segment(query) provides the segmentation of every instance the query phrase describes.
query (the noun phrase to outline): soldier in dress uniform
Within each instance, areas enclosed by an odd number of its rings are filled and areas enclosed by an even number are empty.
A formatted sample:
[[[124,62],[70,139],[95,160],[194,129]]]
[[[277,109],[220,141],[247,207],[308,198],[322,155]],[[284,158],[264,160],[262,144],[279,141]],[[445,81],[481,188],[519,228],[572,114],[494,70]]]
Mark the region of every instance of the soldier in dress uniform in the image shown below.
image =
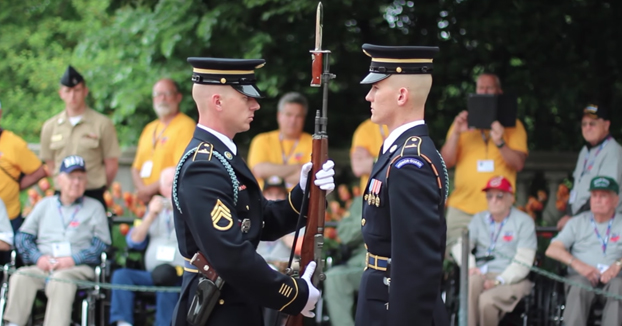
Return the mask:
[[[432,82],[432,58],[438,51],[437,47],[404,46],[394,47],[363,44],[363,52],[371,58],[370,72],[361,83],[373,86],[365,98],[371,103],[371,119],[374,123],[387,126],[390,132],[383,144],[377,161],[373,167],[363,198],[362,232],[367,250],[366,267],[361,281],[356,318],[356,326],[402,325],[441,326],[450,324],[441,295],[442,261],[445,250],[446,224],[444,218],[444,209],[448,186],[448,180],[445,165],[428,133],[424,120],[424,107]]]
[[[202,302],[204,306],[215,297],[201,297],[207,290],[202,287],[205,280],[200,272],[216,271],[220,278],[213,284],[223,285],[205,325],[262,325],[262,306],[294,315],[300,313],[308,317],[313,316],[312,310],[320,294],[309,280],[315,268],[315,262],[310,263],[301,279],[287,276],[272,269],[255,250],[260,240],[273,241],[295,230],[311,163],[304,164],[299,184],[282,201],[269,201],[264,198],[255,178],[237,151],[237,147],[232,140],[237,133],[247,131],[259,106],[257,99],[262,97],[255,83],[254,70],[264,65],[264,59],[187,58],[193,68],[193,96],[199,112],[199,122],[188,146],[177,167],[173,190],[175,226],[180,252],[186,261],[181,293],[173,318],[173,326],[202,324],[188,319],[195,311],[195,303]],[[316,174],[315,185],[328,192],[334,189],[334,163],[328,160]],[[208,264],[199,269],[189,262],[198,251],[204,255]]]

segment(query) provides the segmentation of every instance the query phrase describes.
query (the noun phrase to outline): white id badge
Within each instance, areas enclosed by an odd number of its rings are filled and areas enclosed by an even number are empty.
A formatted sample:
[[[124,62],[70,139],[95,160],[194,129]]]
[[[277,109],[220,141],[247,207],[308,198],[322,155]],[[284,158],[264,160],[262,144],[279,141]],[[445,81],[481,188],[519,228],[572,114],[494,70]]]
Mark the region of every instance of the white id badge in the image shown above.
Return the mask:
[[[159,261],[167,262],[171,262],[174,260],[176,251],[175,247],[169,246],[165,246],[161,245],[157,247],[156,259]]]
[[[66,257],[71,256],[71,246],[69,242],[56,242],[58,243],[53,243],[52,246],[53,255],[55,258]]]
[[[477,165],[477,172],[494,172],[494,161],[492,160],[478,160]]]
[[[573,189],[570,193],[569,198],[569,202],[570,204],[574,203],[575,199],[576,201],[577,192],[574,190]]]
[[[597,268],[600,272],[602,275],[609,267],[608,265],[602,264],[598,263],[600,264],[597,264]]]
[[[479,269],[482,275],[483,274],[487,274],[488,269],[488,265],[487,264],[482,266]]]
[[[147,178],[151,176],[153,166],[153,162],[151,161],[146,161],[142,166],[140,173],[140,177],[143,178]]]

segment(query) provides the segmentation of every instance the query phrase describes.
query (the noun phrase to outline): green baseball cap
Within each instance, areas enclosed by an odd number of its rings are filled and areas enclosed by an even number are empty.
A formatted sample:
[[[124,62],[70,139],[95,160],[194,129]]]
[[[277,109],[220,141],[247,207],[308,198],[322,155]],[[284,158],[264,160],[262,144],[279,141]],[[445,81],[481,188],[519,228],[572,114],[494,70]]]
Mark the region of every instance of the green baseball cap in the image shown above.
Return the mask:
[[[598,190],[603,190],[615,192],[617,195],[619,192],[619,186],[617,182],[612,178],[605,176],[596,176],[591,180],[590,184],[589,191]]]

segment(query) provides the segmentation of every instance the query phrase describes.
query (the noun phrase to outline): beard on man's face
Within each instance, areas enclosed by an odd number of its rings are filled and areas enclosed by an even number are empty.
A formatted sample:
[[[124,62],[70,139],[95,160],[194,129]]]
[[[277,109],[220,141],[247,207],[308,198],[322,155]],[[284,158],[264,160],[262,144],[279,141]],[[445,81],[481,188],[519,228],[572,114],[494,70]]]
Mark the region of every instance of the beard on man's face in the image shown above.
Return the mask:
[[[158,103],[153,105],[153,107],[156,114],[160,118],[168,115],[172,113],[173,109],[171,105],[167,103]]]

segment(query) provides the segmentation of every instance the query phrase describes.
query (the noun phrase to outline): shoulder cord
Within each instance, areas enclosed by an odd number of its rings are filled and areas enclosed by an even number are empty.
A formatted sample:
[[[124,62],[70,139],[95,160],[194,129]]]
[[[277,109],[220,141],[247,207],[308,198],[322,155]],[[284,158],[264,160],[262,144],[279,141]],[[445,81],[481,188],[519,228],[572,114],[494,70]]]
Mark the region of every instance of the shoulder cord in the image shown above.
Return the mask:
[[[442,156],[438,150],[436,150],[439,156],[443,169],[445,180],[445,201],[447,200],[449,189],[449,183],[448,170],[447,170],[445,162]]]
[[[187,152],[180,160],[176,168],[172,189],[172,195],[174,203],[179,213],[182,213],[177,192],[178,186],[178,180],[181,169],[187,159],[197,151],[198,147],[195,147]],[[239,182],[230,163],[219,153],[215,151],[211,152],[223,165],[227,171],[231,179],[233,188],[234,202],[234,206],[237,206],[239,187]]]

